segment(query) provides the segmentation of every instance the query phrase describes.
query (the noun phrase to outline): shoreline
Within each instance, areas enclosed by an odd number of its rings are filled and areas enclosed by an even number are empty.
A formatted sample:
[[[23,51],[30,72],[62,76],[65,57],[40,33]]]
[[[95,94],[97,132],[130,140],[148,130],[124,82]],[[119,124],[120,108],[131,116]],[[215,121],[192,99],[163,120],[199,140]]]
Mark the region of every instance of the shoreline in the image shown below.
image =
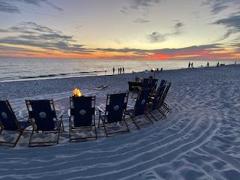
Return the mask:
[[[84,71],[81,72],[67,73],[52,74],[33,76],[21,76],[17,77],[14,79],[8,79],[0,80],[0,83],[16,82],[29,81],[43,80],[58,79],[66,79],[73,78],[86,77],[105,76],[109,76],[113,75],[111,71],[103,70],[96,70],[92,71],[88,71],[90,72]],[[209,67],[200,65],[202,66],[199,66],[191,68],[186,67],[169,69],[162,70],[165,71],[175,71],[189,69],[195,69],[210,68],[214,68],[218,66],[209,66]],[[146,69],[143,71],[137,71],[127,72],[123,74],[141,73],[145,72],[149,72],[152,70],[150,69]],[[224,64],[224,66],[233,66],[238,65],[240,64]],[[100,74],[94,74],[96,73],[102,73]],[[122,75],[120,74],[114,74],[117,75]],[[187,66],[187,62],[186,60],[186,64]],[[156,73],[158,72],[156,71],[155,71]],[[222,67],[221,65],[220,67]]]
[[[213,67],[185,68],[181,69],[165,70],[157,72],[146,71],[140,72],[129,73],[113,75],[106,75],[88,76],[74,77],[42,79],[35,79],[18,81],[2,82],[0,84],[0,97],[3,99],[10,99],[26,97],[31,97],[37,95],[52,93],[59,93],[67,91],[72,91],[76,87],[83,89],[93,89],[99,87],[97,86],[112,84],[113,78],[117,81],[126,81],[124,85],[124,82],[122,85],[125,89],[129,88],[126,80],[130,81],[133,80],[136,76],[143,77],[151,76],[162,77],[168,80],[168,75],[175,75],[178,73],[188,73],[192,71],[200,71],[204,70],[208,71],[211,70],[215,70],[227,68],[236,68],[240,67],[238,63],[237,65],[227,65],[219,67]],[[103,78],[105,82],[101,82]]]

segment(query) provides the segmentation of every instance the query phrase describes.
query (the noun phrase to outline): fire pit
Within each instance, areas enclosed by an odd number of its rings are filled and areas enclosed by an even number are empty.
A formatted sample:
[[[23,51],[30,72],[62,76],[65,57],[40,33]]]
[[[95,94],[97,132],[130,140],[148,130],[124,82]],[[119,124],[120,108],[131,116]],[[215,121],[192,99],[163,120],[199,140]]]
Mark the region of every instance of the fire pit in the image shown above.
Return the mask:
[[[83,94],[80,90],[79,88],[74,88],[72,92],[72,96],[74,97],[78,97],[83,96]]]

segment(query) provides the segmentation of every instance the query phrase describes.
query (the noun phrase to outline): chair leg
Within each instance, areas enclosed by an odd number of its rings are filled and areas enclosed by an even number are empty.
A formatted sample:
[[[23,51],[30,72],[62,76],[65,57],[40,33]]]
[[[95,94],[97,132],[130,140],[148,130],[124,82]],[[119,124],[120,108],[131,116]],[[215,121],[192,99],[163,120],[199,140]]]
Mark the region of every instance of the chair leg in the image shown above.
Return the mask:
[[[156,121],[158,121],[158,119],[154,116],[152,112],[150,112],[149,115]]]
[[[60,136],[61,130],[61,128],[59,128],[57,132],[57,138],[56,142],[58,145]]]
[[[129,126],[128,125],[125,119],[125,117],[123,120],[126,126],[128,132],[130,132]]]
[[[106,136],[107,138],[109,136],[107,130],[106,126],[103,120],[103,125]]]
[[[29,139],[29,147],[31,147],[32,141],[32,137],[34,133],[34,132],[33,128]]]
[[[131,119],[133,123],[139,131],[140,128],[139,125],[137,123],[134,118],[130,116]]]
[[[21,136],[23,133],[22,129],[21,132],[20,130],[17,138],[14,143],[13,147],[15,147],[18,142],[19,141]]]
[[[98,138],[97,133],[97,129],[95,125],[94,124],[95,134],[95,135],[96,140]]]
[[[161,108],[156,109],[159,111],[157,112],[160,112],[160,115],[161,113],[164,118],[166,117],[165,113],[161,110]]]

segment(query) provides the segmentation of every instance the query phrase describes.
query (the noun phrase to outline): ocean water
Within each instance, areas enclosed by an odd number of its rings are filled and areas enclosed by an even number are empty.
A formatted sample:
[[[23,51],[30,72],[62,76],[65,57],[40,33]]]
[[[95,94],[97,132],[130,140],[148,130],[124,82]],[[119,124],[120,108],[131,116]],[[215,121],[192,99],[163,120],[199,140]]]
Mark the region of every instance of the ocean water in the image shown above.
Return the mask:
[[[57,78],[70,77],[89,76],[100,75],[107,75],[112,74],[112,68],[115,67],[115,74],[118,67],[125,67],[125,73],[136,72],[160,68],[159,69],[163,68],[163,70],[187,68],[188,64],[188,61],[180,60],[153,61],[133,60],[92,60],[62,59],[22,59],[4,58],[0,58],[0,82],[7,81],[16,81],[23,80],[42,79]],[[207,61],[194,61],[194,67],[206,66]],[[209,60],[210,66],[216,66],[218,61],[210,61]],[[232,64],[236,62],[232,61],[219,61],[221,63],[228,64]]]

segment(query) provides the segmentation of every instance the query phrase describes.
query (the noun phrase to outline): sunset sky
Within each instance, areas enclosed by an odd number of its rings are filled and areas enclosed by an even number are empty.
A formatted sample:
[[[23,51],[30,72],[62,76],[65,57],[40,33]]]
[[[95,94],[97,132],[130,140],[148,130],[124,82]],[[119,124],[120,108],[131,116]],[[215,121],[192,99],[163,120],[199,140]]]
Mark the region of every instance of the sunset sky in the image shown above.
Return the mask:
[[[22,57],[53,58],[110,59],[144,59],[149,60],[178,59],[239,59],[240,55],[240,0],[0,0],[0,57]]]

